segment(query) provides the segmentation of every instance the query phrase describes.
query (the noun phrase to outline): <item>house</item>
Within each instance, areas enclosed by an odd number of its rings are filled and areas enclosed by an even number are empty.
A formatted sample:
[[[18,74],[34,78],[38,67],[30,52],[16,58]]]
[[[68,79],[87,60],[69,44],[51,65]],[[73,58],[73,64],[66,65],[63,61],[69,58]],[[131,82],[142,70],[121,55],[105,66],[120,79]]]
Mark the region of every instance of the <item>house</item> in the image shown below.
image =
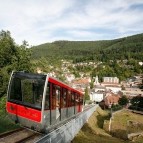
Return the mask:
[[[75,76],[72,74],[65,74],[66,80],[68,82],[70,82],[75,79]]]
[[[120,97],[118,94],[115,94],[111,92],[107,92],[105,97],[104,100],[106,106],[109,107],[112,105],[117,105]]]
[[[105,87],[98,85],[96,85],[91,91],[89,97],[90,95],[90,99],[91,101],[100,102],[104,99],[105,93],[105,89],[106,91]]]
[[[107,91],[111,91],[110,90],[115,93],[119,93],[117,92],[121,91],[122,87],[121,89],[121,84],[119,84],[119,78],[115,77],[104,77],[103,80],[104,81],[100,84],[105,87]]]
[[[103,100],[104,96],[104,92],[91,92],[89,96],[90,96],[90,99],[91,101],[100,102]]]
[[[111,83],[114,84],[112,83],[117,84],[119,83],[119,78],[115,77],[103,77],[103,83]]]
[[[90,84],[91,80],[90,77],[86,77],[88,78],[77,79],[73,80],[70,84],[70,86],[71,86],[76,89],[78,89],[85,90],[86,86],[88,88],[90,88]]]

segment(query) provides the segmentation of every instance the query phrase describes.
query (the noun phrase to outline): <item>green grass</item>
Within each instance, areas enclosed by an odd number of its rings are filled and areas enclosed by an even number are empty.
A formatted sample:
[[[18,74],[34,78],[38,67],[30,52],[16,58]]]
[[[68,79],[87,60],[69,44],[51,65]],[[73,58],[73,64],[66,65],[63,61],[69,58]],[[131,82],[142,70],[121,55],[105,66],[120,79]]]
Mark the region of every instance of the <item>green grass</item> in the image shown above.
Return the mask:
[[[7,115],[2,115],[0,119],[0,133],[6,132],[14,129],[19,128],[19,125],[14,124],[8,117]]]
[[[14,124],[9,118],[6,112],[6,108],[5,110],[6,104],[6,97],[2,97],[4,98],[0,98],[0,134],[4,132],[6,132],[14,129],[19,128],[19,125]]]

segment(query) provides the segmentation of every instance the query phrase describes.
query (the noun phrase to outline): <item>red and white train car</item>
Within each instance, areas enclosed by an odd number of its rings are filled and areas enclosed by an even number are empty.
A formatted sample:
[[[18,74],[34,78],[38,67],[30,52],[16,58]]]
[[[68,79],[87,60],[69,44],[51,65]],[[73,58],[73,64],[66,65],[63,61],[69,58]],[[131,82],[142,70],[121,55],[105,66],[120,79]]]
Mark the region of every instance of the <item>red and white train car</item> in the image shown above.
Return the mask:
[[[82,112],[83,108],[83,94],[80,92],[57,80],[57,79],[50,77],[47,75],[40,74],[36,74],[21,72],[13,72],[10,79],[8,90],[8,97],[6,107],[8,113],[10,118],[16,123],[20,123],[21,125],[32,129],[41,132],[45,132],[51,127],[64,121],[80,112]]]

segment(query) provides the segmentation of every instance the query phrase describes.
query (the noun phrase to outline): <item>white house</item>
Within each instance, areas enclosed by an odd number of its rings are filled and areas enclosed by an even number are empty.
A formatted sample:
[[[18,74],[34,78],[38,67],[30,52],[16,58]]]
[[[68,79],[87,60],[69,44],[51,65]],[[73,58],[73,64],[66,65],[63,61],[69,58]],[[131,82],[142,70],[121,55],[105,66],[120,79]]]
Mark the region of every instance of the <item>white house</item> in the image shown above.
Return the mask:
[[[90,95],[90,100],[97,102],[101,102],[103,100],[105,92],[105,87],[98,85],[97,84],[91,92]]]
[[[104,97],[104,93],[102,92],[91,92],[90,95],[90,99],[91,101],[100,102],[102,101]]]
[[[103,82],[106,83],[113,83],[118,84],[119,82],[119,78],[115,77],[103,77]]]

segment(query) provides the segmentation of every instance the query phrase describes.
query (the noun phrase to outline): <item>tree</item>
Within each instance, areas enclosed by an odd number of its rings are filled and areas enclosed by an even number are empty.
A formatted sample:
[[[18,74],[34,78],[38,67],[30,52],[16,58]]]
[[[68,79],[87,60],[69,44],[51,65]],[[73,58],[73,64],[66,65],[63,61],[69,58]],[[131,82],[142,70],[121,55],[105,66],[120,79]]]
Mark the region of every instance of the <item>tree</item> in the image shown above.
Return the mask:
[[[88,88],[86,86],[85,90],[84,99],[84,101],[89,100],[90,100],[89,93],[88,92]]]
[[[9,31],[1,31],[0,34],[0,68],[2,68],[6,66],[11,64],[13,59],[15,56],[16,49],[15,44],[13,39],[11,38],[10,33]]]
[[[21,45],[20,47],[17,47],[16,56],[13,62],[13,69],[14,67],[16,71],[17,70],[22,71],[22,70],[27,71],[31,71],[31,62],[30,64],[31,53],[30,48],[29,50],[26,46],[25,48],[25,45]]]
[[[131,101],[132,107],[137,110],[142,110],[143,112],[143,97],[140,95],[137,96],[132,98]]]
[[[126,105],[128,102],[128,98],[127,97],[123,95],[119,100],[118,102],[120,106],[121,105],[123,106]]]
[[[9,77],[13,69],[14,70],[24,70],[29,71],[31,70],[30,59],[31,54],[29,49],[26,46],[26,42],[22,45],[20,46],[16,45],[14,41],[11,36],[9,31],[2,31],[4,30],[0,31],[0,97],[6,95],[7,88],[8,84]]]
[[[91,79],[90,85],[90,89],[93,89],[94,85],[94,81],[92,80]]]

